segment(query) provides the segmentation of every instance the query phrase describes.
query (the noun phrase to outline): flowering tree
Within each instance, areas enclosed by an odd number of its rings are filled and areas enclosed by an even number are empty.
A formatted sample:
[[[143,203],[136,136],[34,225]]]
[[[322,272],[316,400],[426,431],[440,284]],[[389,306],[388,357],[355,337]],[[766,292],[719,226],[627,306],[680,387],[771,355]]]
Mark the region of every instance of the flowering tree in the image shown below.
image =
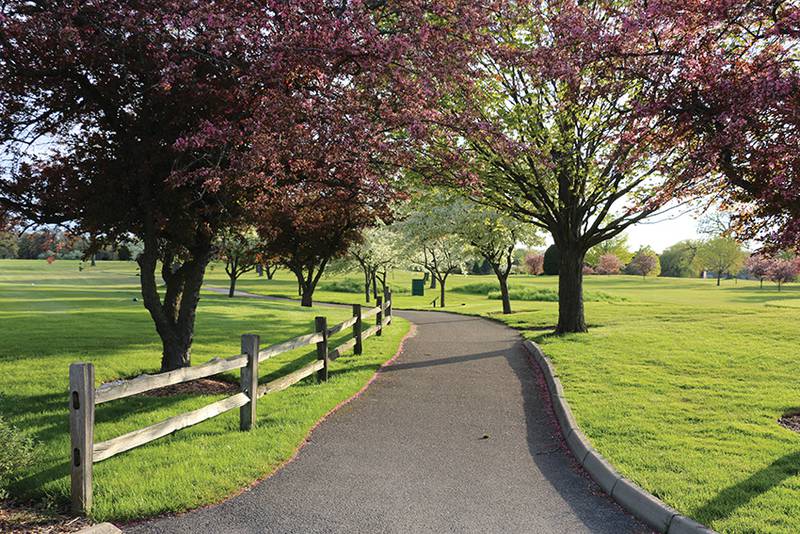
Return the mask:
[[[769,278],[775,264],[775,260],[774,259],[762,254],[753,254],[745,261],[745,267],[749,274],[760,280],[760,287],[763,288],[763,283],[764,279]]]
[[[436,123],[443,124],[437,143],[425,148],[423,160],[436,162],[430,172],[461,183],[475,184],[475,194],[485,203],[549,231],[560,253],[559,278],[559,312],[556,332],[583,332],[587,330],[583,304],[582,273],[587,250],[621,234],[625,229],[655,213],[669,198],[652,194],[676,173],[682,173],[685,163],[671,141],[673,133],[661,127],[663,121],[649,104],[657,95],[645,93],[646,85],[623,68],[636,59],[620,55],[622,49],[643,40],[649,14],[632,3],[605,1],[585,3],[566,0],[547,0],[543,2],[508,2],[495,31],[489,32],[489,42],[476,52],[479,75],[454,93],[453,104]],[[681,184],[669,187],[674,195]]]
[[[631,274],[641,275],[644,278],[651,275],[656,276],[660,273],[660,264],[658,256],[650,247],[641,247],[636,253],[625,270]]]
[[[282,187],[280,196],[276,195],[258,212],[258,231],[266,254],[276,259],[296,276],[303,306],[313,306],[313,294],[320,279],[331,260],[343,256],[354,243],[360,241],[363,230],[387,215],[389,196],[376,194],[371,182],[356,182],[348,184],[343,181],[341,185],[319,185],[305,183],[292,187]]]
[[[781,259],[774,262],[769,272],[769,279],[778,284],[778,289],[780,292],[784,283],[792,282],[796,280],[798,275],[798,264],[796,261],[788,259]]]
[[[585,259],[586,263],[595,267],[599,266],[600,260],[604,255],[611,254],[615,256],[623,265],[631,261],[634,255],[628,248],[628,237],[623,234],[598,244],[591,248],[587,253]]]
[[[619,274],[623,266],[623,262],[613,253],[608,253],[600,256],[595,271],[597,274],[608,275]]]
[[[540,253],[535,253],[529,254],[525,257],[525,265],[528,273],[532,275],[539,275],[543,273],[544,255]]]
[[[723,201],[723,208],[735,214],[732,227],[742,239],[756,237],[774,249],[797,248],[800,242],[800,155],[797,150],[800,139],[800,101],[797,96],[800,85],[800,71],[797,60],[800,49],[800,7],[797,3],[766,0],[692,0],[681,2],[669,1],[641,4],[651,17],[636,19],[644,22],[641,39],[630,43],[623,53],[636,56],[637,60],[627,65],[648,88],[648,93],[664,113],[665,125],[677,133],[697,169],[681,175],[680,180],[691,182],[685,192],[708,193]]]
[[[255,222],[252,217],[282,186],[330,180],[332,165],[347,165],[350,175],[372,173],[375,160],[394,163],[402,148],[402,137],[390,135],[398,128],[412,126],[435,96],[423,89],[433,77],[460,69],[463,62],[452,61],[465,46],[442,23],[455,19],[468,22],[480,15],[481,5],[401,0],[392,3],[307,0],[254,2],[223,0],[204,1],[148,0],[133,3],[111,0],[78,3],[61,0],[46,3],[11,0],[0,5],[0,141],[4,174],[0,180],[0,219],[71,225],[76,233],[90,235],[97,247],[136,236],[145,246],[139,259],[143,300],[161,338],[163,371],[189,365],[200,287],[218,235],[227,228]],[[334,147],[328,158],[317,157],[325,147]],[[339,184],[346,188],[354,182],[345,176]]]
[[[387,289],[387,274],[395,265],[399,259],[402,248],[398,245],[401,237],[392,227],[379,223],[376,227],[366,229],[363,233],[361,241],[354,244],[350,251],[350,255],[355,259],[361,269],[364,276],[364,289],[366,302],[370,303],[370,287],[372,287],[372,292],[377,298],[377,283],[380,279],[383,292]]]

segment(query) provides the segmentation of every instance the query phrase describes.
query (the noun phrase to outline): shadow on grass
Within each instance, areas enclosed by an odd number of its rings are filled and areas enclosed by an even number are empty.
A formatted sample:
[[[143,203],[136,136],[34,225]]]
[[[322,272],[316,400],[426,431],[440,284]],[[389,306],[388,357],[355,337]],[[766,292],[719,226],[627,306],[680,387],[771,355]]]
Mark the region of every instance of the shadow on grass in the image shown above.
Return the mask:
[[[800,450],[779,458],[766,467],[756,472],[746,479],[723,490],[712,499],[697,509],[693,515],[707,524],[711,522],[728,518],[735,510],[780,484],[787,479],[800,474]]]

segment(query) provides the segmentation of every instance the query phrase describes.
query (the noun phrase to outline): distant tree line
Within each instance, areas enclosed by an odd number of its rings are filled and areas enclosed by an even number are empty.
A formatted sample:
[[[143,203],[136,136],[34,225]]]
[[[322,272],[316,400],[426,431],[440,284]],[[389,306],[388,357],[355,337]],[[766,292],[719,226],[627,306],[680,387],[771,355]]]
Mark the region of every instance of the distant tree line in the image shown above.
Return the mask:
[[[134,260],[141,250],[141,246],[134,242],[117,244],[113,246],[107,246],[91,247],[91,239],[84,236],[77,236],[61,230],[40,229],[35,231],[0,231],[0,259],[41,259],[54,260],[59,259],[97,261],[115,260],[128,261]]]

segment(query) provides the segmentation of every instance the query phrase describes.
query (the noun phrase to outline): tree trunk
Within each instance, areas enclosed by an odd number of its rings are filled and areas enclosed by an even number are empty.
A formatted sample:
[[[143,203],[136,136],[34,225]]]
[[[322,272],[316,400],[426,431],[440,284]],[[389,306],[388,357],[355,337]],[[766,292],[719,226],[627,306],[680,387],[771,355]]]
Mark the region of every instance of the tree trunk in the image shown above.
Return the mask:
[[[377,300],[378,296],[377,287],[377,276],[375,272],[373,271],[371,276],[371,280],[373,295],[376,300]]]
[[[720,286],[721,284],[721,274],[717,274],[716,283],[717,286]]]
[[[491,267],[497,278],[499,283],[501,295],[503,314],[511,314],[512,312],[508,287],[508,277],[510,273],[513,259],[509,253],[507,261],[506,270],[502,269],[497,260],[485,255],[484,257]]]
[[[436,274],[432,272],[431,273],[431,282],[429,288],[430,289],[434,289],[437,287],[437,283]]]
[[[764,279],[762,278],[760,278],[760,289],[763,289],[763,283]]]
[[[93,267],[97,266],[96,265],[96,255],[94,252],[91,256],[91,260],[90,265]]]
[[[172,268],[174,257],[170,254],[160,257],[157,244],[154,239],[145,241],[145,249],[139,259],[143,303],[153,319],[163,347],[161,367],[162,373],[191,365],[191,351],[197,307],[205,270],[211,256],[211,243],[202,243],[189,252],[191,259],[186,261],[176,269]],[[159,294],[155,273],[158,260],[162,261],[162,277],[165,283],[165,288],[163,300]]]
[[[502,276],[498,273],[498,280],[500,285],[500,289],[502,302],[503,314],[511,314],[512,312],[509,293],[507,280],[507,276]]]
[[[309,290],[305,287],[301,299],[301,306],[306,307],[313,307],[313,290]]]
[[[365,278],[364,281],[365,301],[366,303],[370,303],[370,277],[368,269],[365,268],[364,271]]]
[[[446,277],[439,279],[440,293],[440,307],[443,308],[445,307],[445,295]]]
[[[233,298],[235,294],[235,290],[237,279],[238,278],[234,275],[230,275],[230,282],[228,296],[229,298]]]
[[[576,245],[568,246],[558,245],[561,252],[559,276],[559,316],[556,334],[587,332],[588,330],[585,321],[582,287],[583,277],[583,264],[585,252]]]

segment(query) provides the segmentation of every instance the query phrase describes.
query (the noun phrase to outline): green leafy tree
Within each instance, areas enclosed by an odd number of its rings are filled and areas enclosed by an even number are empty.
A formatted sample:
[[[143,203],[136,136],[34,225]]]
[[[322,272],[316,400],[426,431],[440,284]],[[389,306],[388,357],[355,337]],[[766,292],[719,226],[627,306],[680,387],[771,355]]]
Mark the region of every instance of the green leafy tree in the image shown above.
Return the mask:
[[[17,258],[18,249],[17,238],[12,232],[0,232],[0,259],[13,259]]]
[[[255,269],[259,259],[262,246],[261,240],[254,229],[228,229],[220,234],[216,243],[218,257],[225,262],[225,271],[230,279],[228,297],[232,298],[235,294],[235,289],[237,281],[241,276]]]
[[[694,265],[694,259],[699,243],[693,240],[684,240],[665,249],[659,258],[661,269],[661,276],[670,277],[688,278],[697,276],[697,270]]]
[[[454,234],[473,247],[474,251],[488,263],[498,280],[504,314],[511,314],[511,306],[508,288],[508,279],[514,264],[514,253],[518,244],[529,246],[543,244],[543,238],[534,226],[506,215],[495,209],[481,205],[466,199],[454,199],[446,203],[453,215],[450,221]]]
[[[701,243],[698,247],[693,262],[694,267],[700,271],[704,270],[713,272],[716,277],[718,287],[721,283],[721,279],[724,275],[738,272],[742,267],[746,259],[746,254],[742,251],[738,242],[729,237],[715,237]]]

